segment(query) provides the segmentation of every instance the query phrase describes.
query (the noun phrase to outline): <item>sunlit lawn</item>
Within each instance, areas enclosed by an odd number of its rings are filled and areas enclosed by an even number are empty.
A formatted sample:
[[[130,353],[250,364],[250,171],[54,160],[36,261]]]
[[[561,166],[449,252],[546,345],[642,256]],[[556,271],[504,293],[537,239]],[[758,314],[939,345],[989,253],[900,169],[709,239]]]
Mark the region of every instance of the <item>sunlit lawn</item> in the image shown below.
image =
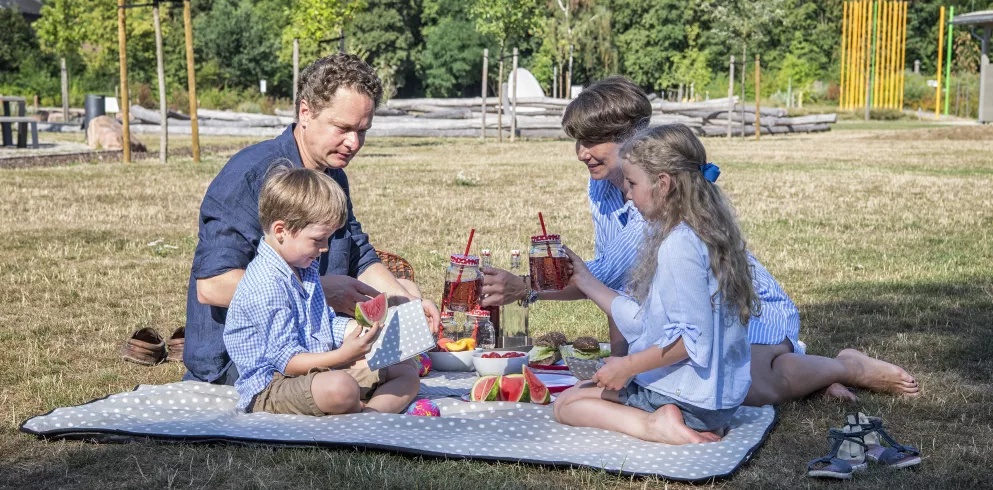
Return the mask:
[[[861,392],[857,406],[812,399],[781,406],[779,425],[752,461],[722,486],[741,488],[828,486],[803,478],[806,462],[827,452],[827,428],[840,426],[844,412],[854,409],[881,416],[899,441],[921,447],[925,460],[920,470],[895,472],[874,468],[845,487],[874,488],[944,488],[986,486],[993,480],[990,457],[993,446],[993,193],[993,128],[858,131],[728,142],[722,138],[704,140],[712,160],[722,166],[721,185],[733,198],[752,249],[798,303],[804,320],[801,335],[811,353],[832,356],[843,347],[855,347],[904,366],[921,382],[924,396],[912,401]],[[136,384],[178,381],[184,369],[176,364],[145,368],[119,360],[119,345],[136,327],[153,326],[165,335],[184,323],[186,285],[196,238],[197,209],[207,186],[227,157],[211,154],[200,166],[179,158],[163,166],[153,161],[0,171],[0,383],[0,486],[23,488],[158,488],[162,487],[261,488],[313,487],[548,488],[663,485],[662,480],[618,478],[598,471],[413,458],[374,451],[284,449],[153,444],[101,445],[73,442],[45,443],[18,432],[19,424],[31,416],[134,388]],[[372,140],[348,169],[356,214],[377,247],[401,254],[413,264],[422,290],[439,298],[448,254],[462,249],[470,228],[476,228],[475,247],[492,249],[498,266],[506,266],[511,248],[524,248],[528,236],[539,232],[537,213],[581,255],[589,256],[593,246],[586,194],[587,174],[567,142],[486,143],[464,140]],[[530,322],[535,331],[561,330],[570,336],[592,334],[606,340],[606,321],[592,304],[537,304]],[[153,152],[158,137],[143,135]]]

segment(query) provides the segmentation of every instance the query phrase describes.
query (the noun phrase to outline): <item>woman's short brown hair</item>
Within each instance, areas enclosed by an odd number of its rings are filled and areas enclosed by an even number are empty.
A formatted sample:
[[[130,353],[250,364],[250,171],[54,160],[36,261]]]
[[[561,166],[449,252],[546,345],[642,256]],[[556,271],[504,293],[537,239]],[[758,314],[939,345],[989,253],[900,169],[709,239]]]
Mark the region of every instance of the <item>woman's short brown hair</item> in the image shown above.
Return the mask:
[[[652,106],[645,92],[625,76],[611,76],[592,85],[581,92],[567,107],[563,116],[562,125],[565,132],[569,137],[585,143],[596,144],[608,142],[620,142],[628,138],[638,130],[647,127],[652,115]]]
[[[382,83],[372,68],[356,55],[344,53],[337,53],[320,59],[303,69],[298,82],[298,94],[295,102],[298,115],[301,100],[306,100],[311,111],[317,114],[330,105],[339,88],[344,87],[354,90],[367,96],[378,106],[383,94]]]
[[[270,169],[259,196],[259,217],[263,230],[267,232],[272,224],[277,221],[284,221],[288,232],[297,233],[312,224],[327,225],[337,229],[344,225],[347,219],[347,198],[341,187],[330,177],[322,172],[315,171],[305,168],[290,168],[287,162],[276,161]]]

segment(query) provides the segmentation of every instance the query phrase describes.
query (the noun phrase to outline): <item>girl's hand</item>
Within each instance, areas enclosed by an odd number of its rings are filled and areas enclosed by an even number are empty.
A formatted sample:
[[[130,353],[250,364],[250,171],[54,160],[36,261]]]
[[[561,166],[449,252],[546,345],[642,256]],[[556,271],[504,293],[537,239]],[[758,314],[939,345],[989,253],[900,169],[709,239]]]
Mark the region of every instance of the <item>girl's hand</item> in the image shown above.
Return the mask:
[[[618,391],[626,386],[631,377],[635,374],[630,371],[629,357],[610,357],[604,358],[605,365],[598,370],[590,381],[596,382],[598,387],[611,390]]]
[[[570,283],[582,289],[582,286],[590,281],[595,279],[583,260],[570,249],[563,245],[562,248],[565,253],[570,260],[570,266],[572,271]]]

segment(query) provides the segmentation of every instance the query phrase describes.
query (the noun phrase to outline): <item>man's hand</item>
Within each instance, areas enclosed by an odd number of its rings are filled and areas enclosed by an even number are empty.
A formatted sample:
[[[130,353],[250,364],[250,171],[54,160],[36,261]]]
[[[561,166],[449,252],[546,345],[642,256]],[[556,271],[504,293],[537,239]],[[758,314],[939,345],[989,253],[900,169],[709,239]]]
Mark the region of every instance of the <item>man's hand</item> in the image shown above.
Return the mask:
[[[359,326],[346,335],[341,346],[338,350],[344,353],[353,362],[369,353],[382,327],[380,324],[376,324],[367,330]]]
[[[483,286],[481,292],[483,297],[482,306],[502,306],[525,298],[527,289],[523,279],[519,276],[505,270],[489,267],[481,269],[483,276]]]
[[[422,307],[432,333],[436,336],[440,330],[440,312],[437,306],[431,301],[426,299],[422,299]]]
[[[327,304],[337,313],[343,313],[349,316],[354,314],[356,304],[367,300],[378,295],[380,291],[356,279],[346,275],[327,275],[321,277],[321,283],[326,299]]]
[[[629,357],[609,357],[604,359],[605,365],[598,370],[590,381],[596,382],[598,387],[618,391],[626,386],[631,377],[636,373],[631,373]]]

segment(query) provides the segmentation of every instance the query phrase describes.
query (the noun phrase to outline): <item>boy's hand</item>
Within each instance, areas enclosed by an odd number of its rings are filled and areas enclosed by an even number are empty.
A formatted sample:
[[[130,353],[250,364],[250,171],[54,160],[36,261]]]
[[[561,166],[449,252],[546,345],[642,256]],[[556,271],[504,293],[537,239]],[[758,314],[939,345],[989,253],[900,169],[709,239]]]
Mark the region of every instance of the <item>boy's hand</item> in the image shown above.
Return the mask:
[[[594,375],[591,381],[596,382],[598,387],[617,391],[625,387],[633,375],[630,371],[629,366],[629,358],[625,357],[608,357],[604,359],[605,364]]]
[[[572,272],[570,283],[580,288],[591,280],[595,280],[595,279],[583,260],[570,249],[563,245],[562,248],[565,253],[570,260],[570,265]]]
[[[362,357],[369,353],[373,344],[376,340],[383,325],[375,324],[367,330],[359,326],[353,329],[350,333],[346,335],[340,348],[339,349],[347,354],[349,358],[354,360]]]

